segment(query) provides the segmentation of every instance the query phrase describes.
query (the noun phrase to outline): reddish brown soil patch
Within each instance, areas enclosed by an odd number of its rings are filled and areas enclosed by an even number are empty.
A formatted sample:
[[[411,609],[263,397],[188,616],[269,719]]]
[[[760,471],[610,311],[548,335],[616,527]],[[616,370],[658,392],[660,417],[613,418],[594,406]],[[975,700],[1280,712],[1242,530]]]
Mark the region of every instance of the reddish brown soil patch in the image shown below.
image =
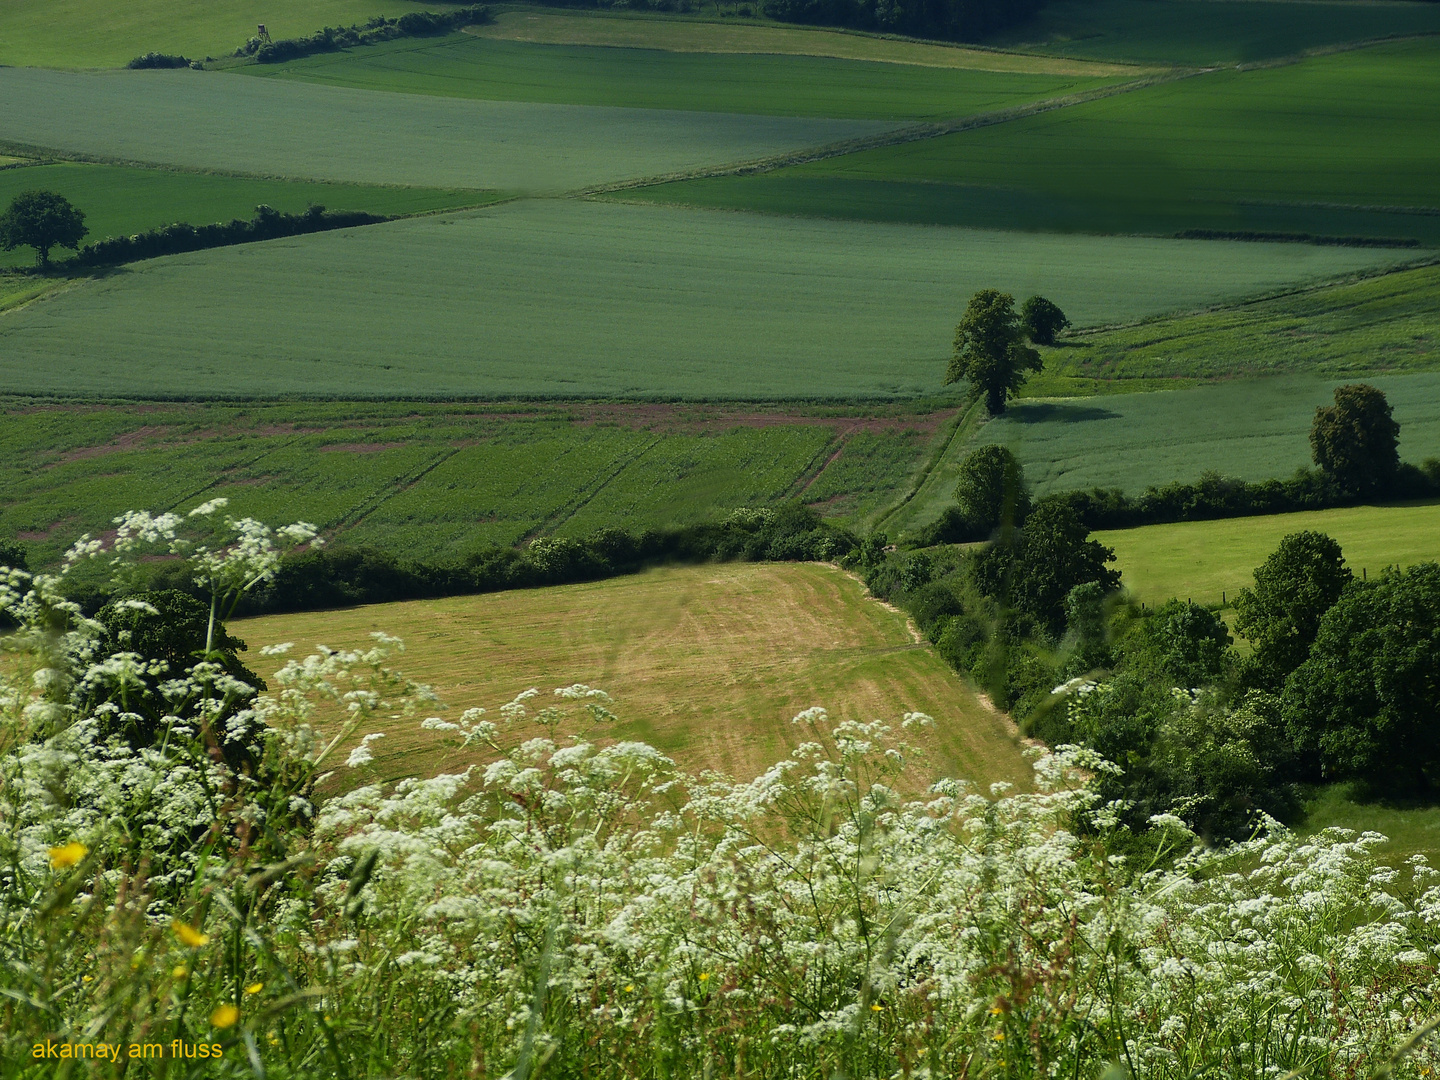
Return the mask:
[[[348,453],[361,454],[381,452],[387,450],[402,448],[407,444],[400,442],[392,442],[388,443],[373,442],[365,443],[328,444],[317,448],[318,452],[325,453]]]

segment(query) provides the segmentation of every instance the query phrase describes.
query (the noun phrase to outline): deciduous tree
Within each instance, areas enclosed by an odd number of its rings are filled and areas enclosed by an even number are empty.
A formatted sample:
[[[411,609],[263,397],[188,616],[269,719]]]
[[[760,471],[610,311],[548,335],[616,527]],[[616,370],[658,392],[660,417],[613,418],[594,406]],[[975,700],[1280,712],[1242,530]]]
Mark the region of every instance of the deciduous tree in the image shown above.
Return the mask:
[[[1014,306],[1014,297],[994,289],[984,289],[973,295],[956,329],[952,357],[945,376],[946,385],[963,380],[969,380],[969,398],[972,402],[983,397],[990,415],[998,415],[1004,411],[1009,398],[1015,396],[1029,371],[1040,371],[1042,363],[1039,353],[1026,343],[1024,328]]]
[[[1250,684],[1278,691],[1288,675],[1306,660],[1323,616],[1334,605],[1353,578],[1338,543],[1323,533],[1307,531],[1286,535],[1278,547],[1254,573],[1255,587],[1241,591],[1236,602],[1238,616],[1236,627],[1253,645],[1254,651],[1245,668]]]
[[[1003,524],[1017,524],[1029,512],[1030,500],[1021,464],[1009,449],[999,444],[990,444],[973,451],[960,463],[955,496],[958,507],[968,523],[987,531]]]
[[[50,191],[30,190],[16,195],[6,212],[0,216],[0,245],[8,252],[19,246],[30,246],[35,250],[37,266],[44,268],[48,266],[50,249],[56,246],[76,250],[88,230],[84,224],[85,214],[61,195]]]
[[[1385,488],[1394,477],[1399,465],[1398,445],[1399,425],[1393,420],[1392,409],[1382,391],[1367,384],[1348,384],[1334,390],[1335,405],[1318,407],[1310,434],[1313,459],[1325,473],[1348,491],[1362,493]]]
[[[1030,338],[1034,343],[1049,346],[1054,344],[1056,335],[1070,325],[1070,321],[1059,307],[1044,297],[1034,295],[1027,299],[1021,307],[1020,316],[1023,324]]]

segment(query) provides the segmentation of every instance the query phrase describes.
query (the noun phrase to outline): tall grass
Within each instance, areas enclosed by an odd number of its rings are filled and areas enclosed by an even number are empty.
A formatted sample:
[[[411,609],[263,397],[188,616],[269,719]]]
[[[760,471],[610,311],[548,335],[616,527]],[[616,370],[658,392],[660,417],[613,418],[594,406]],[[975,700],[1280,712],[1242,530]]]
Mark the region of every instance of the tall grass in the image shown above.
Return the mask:
[[[683,774],[650,746],[602,740],[613,715],[602,692],[566,686],[545,705],[531,689],[497,711],[418,719],[432,703],[387,666],[386,647],[296,659],[250,707],[263,724],[254,773],[225,766],[205,725],[174,724],[162,744],[137,748],[102,740],[76,689],[124,676],[135,656],[95,657],[93,628],[55,596],[53,579],[9,575],[3,606],[19,622],[0,719],[0,1047],[8,1074],[24,1074],[38,1045],[157,1045],[165,1055],[85,1068],[106,1075],[176,1075],[171,1046],[220,1048],[213,1074],[262,1076],[965,1077],[1429,1076],[1440,1060],[1424,1040],[1403,1045],[1433,1015],[1440,874],[1417,857],[1405,877],[1371,862],[1378,836],[1331,832],[1302,841],[1266,820],[1250,842],[1208,853],[1171,816],[1154,819],[1149,860],[1126,861],[1111,806],[1099,806],[1084,777],[1116,767],[1070,747],[1038,758],[1034,795],[944,780],[917,801],[897,795],[910,754],[887,723],[832,723],[820,708],[795,717],[813,737],[752,782]],[[409,710],[434,737],[492,748],[489,766],[322,798],[325,769],[368,767],[370,738],[340,763],[311,727],[322,707],[349,713],[348,731]],[[242,522],[237,545],[204,551],[198,569],[222,600],[270,566],[274,535]],[[130,533],[173,550],[186,521],[130,518]],[[174,689],[213,702],[217,682],[202,663]],[[110,554],[92,541],[76,557]]]

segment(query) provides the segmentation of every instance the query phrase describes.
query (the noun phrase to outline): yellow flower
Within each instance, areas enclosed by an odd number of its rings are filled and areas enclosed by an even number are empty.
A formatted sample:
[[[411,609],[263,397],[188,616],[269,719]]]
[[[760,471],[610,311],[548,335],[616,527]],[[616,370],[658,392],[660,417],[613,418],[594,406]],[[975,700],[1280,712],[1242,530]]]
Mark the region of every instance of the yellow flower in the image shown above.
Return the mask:
[[[187,977],[189,973],[189,969],[186,965],[182,964],[176,966],[172,971],[172,976],[176,979],[183,979]]]
[[[627,992],[633,992],[634,988],[633,984],[625,986],[624,991]]]
[[[82,983],[89,983],[93,981],[93,977],[89,975],[84,975],[86,976],[82,976]]]
[[[240,1012],[235,1005],[226,1003],[217,1007],[211,1014],[211,1022],[214,1027],[223,1029],[234,1025],[239,1018]]]
[[[989,1010],[989,1014],[993,1016],[1001,1015],[1004,1011],[998,1004]]]
[[[699,980],[702,982],[707,981],[710,977],[709,973],[701,973],[699,976]]]
[[[185,945],[192,948],[199,948],[209,943],[209,936],[197,930],[181,920],[176,919],[171,922],[172,930],[177,938]]]
[[[54,869],[62,869],[77,865],[88,853],[88,847],[78,842],[72,841],[64,845],[50,848],[48,852]]]
[[[871,1009],[874,1012],[882,1012],[884,1011],[882,1006],[877,1004],[872,1004]]]
[[[1003,1041],[1005,1038],[1005,1033],[1002,1031],[996,1033],[993,1037],[994,1041]]]
[[[245,987],[244,992],[248,995],[252,995],[260,993],[264,988],[263,982],[256,982]]]

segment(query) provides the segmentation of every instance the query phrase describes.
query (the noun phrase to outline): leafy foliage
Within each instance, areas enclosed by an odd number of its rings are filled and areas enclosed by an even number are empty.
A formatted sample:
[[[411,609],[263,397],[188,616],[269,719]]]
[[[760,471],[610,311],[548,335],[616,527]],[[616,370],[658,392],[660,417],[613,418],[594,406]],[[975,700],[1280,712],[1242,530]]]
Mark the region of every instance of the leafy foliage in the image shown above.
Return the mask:
[[[1331,777],[1357,777],[1385,784],[1425,789],[1431,785],[1430,773],[1440,764],[1440,591],[1440,565],[1430,561],[1367,583],[1352,582],[1320,621],[1308,658],[1289,676],[1284,689],[1285,724],[1297,748]]]
[[[982,40],[985,36],[1023,21],[1040,7],[1042,0],[951,0],[930,4],[875,3],[864,0],[765,0],[764,11],[770,18],[794,23],[860,27],[929,38],[972,42]]]
[[[945,384],[968,380],[970,401],[984,399],[990,415],[996,416],[1004,411],[1008,399],[1016,395],[1028,372],[1041,370],[1042,362],[1039,354],[1024,342],[1024,330],[1014,308],[1014,297],[994,289],[982,289],[972,297],[956,329],[952,356],[945,375]]]
[[[35,251],[37,265],[43,269],[48,266],[51,247],[58,246],[75,250],[88,231],[84,224],[85,214],[61,195],[50,191],[30,190],[16,195],[0,219],[0,246],[7,252],[18,246],[31,246]]]
[[[961,462],[955,493],[957,507],[967,524],[984,534],[998,527],[1011,527],[1023,521],[1030,509],[1030,498],[1021,464],[1010,450],[996,443],[977,448]]]
[[[1026,300],[1020,310],[1020,317],[1032,342],[1039,345],[1053,346],[1058,333],[1070,326],[1070,321],[1056,304],[1045,298],[1034,294]]]
[[[1309,438],[1315,462],[1346,491],[1371,492],[1388,488],[1400,465],[1398,451],[1399,424],[1393,420],[1393,410],[1382,391],[1366,384],[1347,384],[1334,390],[1334,406],[1317,408]]]
[[[1253,645],[1254,653],[1247,665],[1247,679],[1255,685],[1278,691],[1289,674],[1304,662],[1318,633],[1322,619],[1353,579],[1337,542],[1322,533],[1306,531],[1284,537],[1276,551],[1254,572],[1254,587],[1242,591],[1236,600],[1237,628]]]

